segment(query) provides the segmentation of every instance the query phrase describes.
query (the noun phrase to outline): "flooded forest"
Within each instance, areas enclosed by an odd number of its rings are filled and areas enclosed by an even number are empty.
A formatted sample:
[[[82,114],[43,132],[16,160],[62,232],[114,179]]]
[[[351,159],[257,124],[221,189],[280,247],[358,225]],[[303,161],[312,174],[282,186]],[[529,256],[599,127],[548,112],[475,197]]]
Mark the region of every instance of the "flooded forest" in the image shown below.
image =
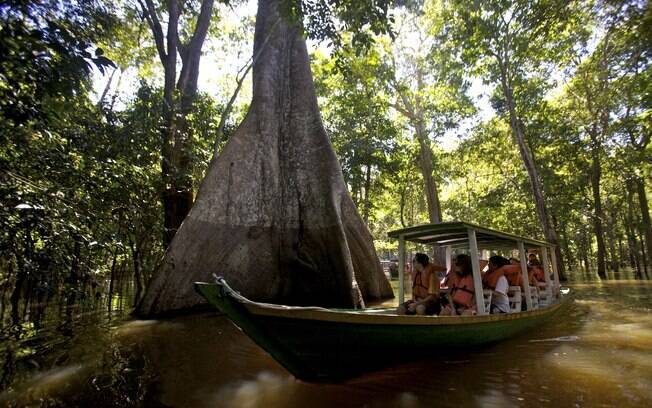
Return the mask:
[[[522,0],[469,2],[458,0],[129,0],[105,1],[11,0],[0,3],[0,404],[6,406],[406,406],[648,406],[652,405],[652,228],[649,203],[652,195],[652,8],[647,0]],[[254,301],[295,305],[352,308],[358,302],[397,307],[399,282],[390,270],[399,263],[399,245],[387,232],[413,226],[461,221],[547,242],[562,286],[570,288],[573,300],[564,315],[537,330],[503,342],[376,370],[342,383],[318,384],[297,380],[215,308],[200,302],[191,284],[224,274]],[[408,261],[425,246],[408,245]]]

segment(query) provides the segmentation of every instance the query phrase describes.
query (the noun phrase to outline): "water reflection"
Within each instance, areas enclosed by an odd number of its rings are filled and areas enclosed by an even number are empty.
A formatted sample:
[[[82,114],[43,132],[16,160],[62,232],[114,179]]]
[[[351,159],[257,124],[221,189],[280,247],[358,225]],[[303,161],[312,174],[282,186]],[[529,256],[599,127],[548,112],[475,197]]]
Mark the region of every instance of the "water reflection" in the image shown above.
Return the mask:
[[[157,406],[235,407],[340,406],[399,407],[444,406],[652,406],[652,284],[637,282],[597,283],[574,286],[577,299],[566,315],[535,332],[492,346],[452,353],[439,358],[403,364],[372,372],[341,384],[312,384],[296,380],[225,318],[215,313],[164,320],[132,320],[119,323],[114,319],[81,314],[63,330],[61,323],[45,322],[40,330],[28,325],[6,337],[13,339],[2,346],[3,378],[9,365],[16,374],[2,383],[4,390],[0,396],[0,405],[32,405]]]

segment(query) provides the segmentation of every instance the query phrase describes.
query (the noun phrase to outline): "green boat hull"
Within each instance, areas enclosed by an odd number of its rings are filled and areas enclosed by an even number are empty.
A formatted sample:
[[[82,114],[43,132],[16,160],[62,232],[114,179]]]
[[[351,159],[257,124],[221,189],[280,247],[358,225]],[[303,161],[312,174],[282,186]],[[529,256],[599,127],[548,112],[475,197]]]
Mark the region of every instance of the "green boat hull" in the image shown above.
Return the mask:
[[[443,317],[431,316],[399,316],[391,313],[390,309],[374,309],[361,311],[314,308],[286,307],[252,302],[238,295],[222,280],[215,284],[197,283],[196,290],[226,315],[251,338],[297,378],[310,381],[334,381],[357,375],[362,370],[377,368],[397,360],[404,361],[426,354],[437,355],[439,351],[462,347],[466,348],[496,342],[540,326],[562,308],[567,302],[563,301],[539,310],[505,315]]]

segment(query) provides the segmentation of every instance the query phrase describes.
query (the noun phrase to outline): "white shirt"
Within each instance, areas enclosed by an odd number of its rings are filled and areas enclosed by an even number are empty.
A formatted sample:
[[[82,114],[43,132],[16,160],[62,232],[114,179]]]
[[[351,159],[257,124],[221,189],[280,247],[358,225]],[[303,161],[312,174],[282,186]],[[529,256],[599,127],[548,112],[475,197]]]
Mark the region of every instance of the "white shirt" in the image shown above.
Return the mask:
[[[492,298],[492,304],[499,310],[507,314],[510,310],[509,300],[507,294],[509,285],[507,279],[502,275],[498,280],[496,284]]]

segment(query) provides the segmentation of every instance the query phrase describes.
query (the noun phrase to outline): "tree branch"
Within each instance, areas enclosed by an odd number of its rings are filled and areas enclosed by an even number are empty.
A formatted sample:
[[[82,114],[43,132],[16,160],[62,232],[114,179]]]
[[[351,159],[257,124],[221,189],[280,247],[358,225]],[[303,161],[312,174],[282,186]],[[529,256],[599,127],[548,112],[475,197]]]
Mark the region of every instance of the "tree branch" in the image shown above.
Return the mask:
[[[145,0],[146,6],[143,2],[143,0],[138,0],[141,7],[143,13],[152,31],[154,38],[157,50],[162,63],[165,65],[167,60],[167,54],[165,49],[163,33],[161,25],[159,20],[152,0]]]
[[[199,61],[203,44],[205,40],[210,23],[213,9],[214,0],[203,0],[201,6],[195,30],[191,38],[187,44],[182,44],[179,40],[178,47],[183,63],[183,67],[176,87],[186,93],[193,93],[196,86],[197,77],[199,68]]]

